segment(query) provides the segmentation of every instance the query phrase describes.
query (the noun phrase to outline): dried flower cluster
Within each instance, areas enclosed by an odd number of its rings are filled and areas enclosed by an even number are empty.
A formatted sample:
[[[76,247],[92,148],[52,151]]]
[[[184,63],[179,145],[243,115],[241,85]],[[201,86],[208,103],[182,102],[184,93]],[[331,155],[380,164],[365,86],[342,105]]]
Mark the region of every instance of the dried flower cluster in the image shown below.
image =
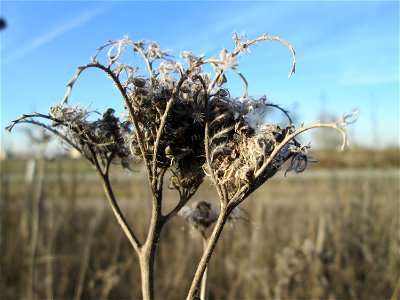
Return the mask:
[[[111,41],[99,48],[90,63],[80,67],[70,82],[65,96],[61,103],[52,107],[49,114],[24,115],[10,124],[9,131],[17,123],[29,123],[45,128],[79,151],[97,170],[113,210],[124,231],[140,258],[142,267],[152,268],[158,238],[164,224],[181,210],[197,190],[205,176],[209,176],[218,191],[221,205],[219,214],[212,212],[210,204],[203,202],[199,203],[195,210],[202,218],[187,214],[188,219],[204,230],[216,221],[214,231],[206,248],[188,296],[192,297],[224,224],[240,202],[278,171],[286,161],[291,159],[288,171],[302,172],[314,159],[307,154],[307,146],[300,145],[295,138],[303,132],[313,128],[332,128],[340,132],[346,145],[346,134],[344,127],[351,123],[355,113],[343,116],[338,122],[327,124],[317,123],[295,129],[288,112],[276,105],[267,102],[266,97],[256,98],[248,96],[248,83],[237,67],[237,57],[249,51],[252,45],[265,41],[277,41],[288,47],[292,54],[293,62],[289,77],[295,72],[295,53],[291,45],[278,37],[265,35],[249,41],[246,36],[234,33],[235,48],[231,51],[223,49],[218,58],[207,58],[203,55],[197,56],[188,51],[181,52],[181,61],[171,56],[154,42],[134,42],[126,37],[121,40]],[[126,168],[130,168],[131,161],[138,159],[144,161],[153,197],[153,207],[151,225],[145,242],[141,243],[137,238],[122,214],[115,199],[109,179],[109,165],[117,160]],[[97,112],[78,106],[69,106],[68,99],[75,82],[83,71],[90,68],[100,69],[112,80],[124,100],[126,117],[116,117],[114,108],[110,108],[94,121],[92,115]],[[170,186],[179,192],[179,204],[165,216],[161,212],[164,177],[167,171],[171,172]],[[226,73],[230,69],[242,79],[245,89],[243,97],[233,97],[224,86],[228,80]],[[273,124],[264,124],[265,113],[270,107],[279,109],[288,117],[288,125],[283,127]],[[146,67],[146,73],[138,67],[124,63],[124,54],[133,49],[134,55],[139,56]],[[153,298],[151,269],[144,278],[143,291],[145,298]],[[210,65],[215,69],[213,74],[204,72],[203,65]],[[106,63],[99,62],[105,59]]]
[[[121,159],[123,167],[130,168],[130,159],[129,150],[125,144],[125,140],[131,133],[131,128],[128,122],[121,122],[120,119],[114,116],[115,110],[111,108],[106,111],[99,120],[91,121],[87,120],[91,112],[86,108],[78,107],[63,107],[59,104],[51,107],[50,113],[53,120],[53,127],[63,127],[64,133],[74,144],[78,149],[88,157],[90,157],[89,148],[88,146],[104,160],[112,154]]]
[[[218,115],[210,125],[210,166],[205,167],[206,173],[215,177],[219,185],[224,187],[229,199],[233,197],[240,188],[246,185],[257,184],[255,177],[256,171],[257,173],[270,156],[274,149],[282,140],[289,128],[281,128],[272,124],[264,125],[258,128],[254,128],[246,120],[245,116],[240,114],[235,119],[235,110],[228,111],[223,114]],[[292,153],[291,148],[287,147],[270,163],[269,167],[264,170],[259,178],[262,182],[271,177],[276,173],[284,162],[291,157]],[[298,143],[291,143],[294,149]]]
[[[186,51],[181,54],[187,65],[186,71],[180,62],[174,60],[154,42],[147,44],[143,42],[133,43],[127,39],[113,43],[108,53],[110,64],[115,63],[129,45],[143,55],[150,68],[150,76],[137,75],[137,70],[120,62],[113,72],[118,78],[123,73],[127,79],[120,84],[127,96],[126,107],[135,123],[138,134],[131,134],[128,144],[132,156],[145,157],[157,162],[157,168],[171,170],[174,175],[171,179],[171,185],[177,189],[194,188],[201,184],[204,174],[214,173],[217,183],[226,187],[228,196],[232,196],[244,183],[248,183],[289,128],[280,129],[276,126],[263,127],[263,130],[258,130],[257,126],[262,123],[262,117],[268,105],[266,98],[256,99],[250,97],[232,98],[227,90],[220,86],[228,81],[223,73],[226,68],[235,68],[237,55],[243,44],[235,34],[237,45],[236,50],[231,53],[225,49],[221,52],[220,60],[206,60],[203,56],[197,57],[193,53]],[[285,160],[289,158],[293,151],[299,152],[298,144],[293,142],[292,147],[271,164],[271,168],[265,169],[263,179],[271,177]],[[202,72],[201,66],[207,63],[212,63],[218,73],[212,83],[209,74]],[[209,136],[209,149],[204,149],[206,129]],[[210,165],[206,165],[206,151],[210,151]],[[152,69],[156,61],[160,61],[157,68]],[[163,135],[158,134],[160,128],[163,128]],[[112,50],[117,52],[111,56]],[[258,118],[259,123],[253,122]],[[138,138],[143,141],[142,146]],[[92,59],[96,61],[97,55]]]
[[[178,214],[185,219],[195,228],[204,234],[205,231],[213,224],[214,224],[217,219],[218,215],[212,208],[211,203],[203,201],[193,203],[191,207],[187,206],[183,207]]]
[[[197,202],[193,202],[190,206],[185,206],[180,210],[178,214],[203,235],[205,235],[206,230],[217,221],[217,218],[219,214],[219,211],[212,208],[212,204],[207,201],[201,201]],[[238,220],[242,220],[249,221],[247,215],[243,209],[238,206],[231,213],[228,218],[228,223],[234,224]]]
[[[287,45],[294,52],[290,45],[276,37],[263,36],[257,40],[243,41],[244,36],[234,35],[236,49],[230,52],[223,48],[219,59],[205,59],[203,54],[198,57],[187,51],[180,53],[187,66],[172,58],[154,42],[133,42],[127,38],[117,41],[112,41],[101,47],[92,59],[92,63],[79,68],[78,72],[70,83],[66,96],[61,103],[52,107],[49,116],[39,114],[26,116],[16,122],[29,121],[28,117],[43,117],[53,120],[52,129],[61,135],[66,136],[70,143],[88,158],[95,154],[104,157],[120,158],[124,167],[129,167],[129,162],[134,158],[144,159],[147,164],[152,164],[154,176],[170,168],[174,175],[171,179],[171,186],[180,189],[196,189],[201,183],[205,174],[214,176],[217,183],[226,189],[228,196],[232,196],[238,188],[249,183],[276,146],[290,129],[271,125],[260,126],[263,122],[262,118],[269,104],[264,97],[257,99],[247,96],[247,81],[245,95],[240,98],[232,98],[228,90],[221,87],[228,80],[224,74],[229,67],[245,79],[236,68],[236,57],[243,52],[248,50],[251,44],[264,40],[277,40]],[[129,118],[123,121],[114,116],[114,110],[110,107],[98,121],[88,121],[88,117],[92,111],[78,106],[72,107],[67,104],[69,94],[77,78],[83,70],[92,66],[105,70],[123,94]],[[129,47],[142,56],[149,70],[149,76],[143,75],[138,68],[121,63],[122,55]],[[262,181],[274,175],[284,161],[290,157],[292,152],[299,152],[298,143],[292,143],[291,147],[287,149],[263,171]],[[212,64],[217,72],[213,80],[201,67],[205,64]],[[98,56],[107,49],[108,67],[99,63]],[[204,147],[206,130],[209,135],[208,150]],[[206,151],[210,151],[209,164],[205,164],[207,155]]]

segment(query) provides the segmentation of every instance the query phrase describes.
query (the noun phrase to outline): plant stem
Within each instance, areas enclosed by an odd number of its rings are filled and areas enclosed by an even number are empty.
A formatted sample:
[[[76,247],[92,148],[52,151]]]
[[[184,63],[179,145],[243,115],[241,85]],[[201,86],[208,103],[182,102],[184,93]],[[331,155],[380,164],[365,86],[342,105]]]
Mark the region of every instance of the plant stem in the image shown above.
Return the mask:
[[[140,243],[136,236],[130,227],[124,215],[120,209],[113,192],[109,178],[107,174],[102,174],[99,168],[98,171],[103,184],[103,187],[107,196],[107,198],[114,214],[128,239],[135,250],[138,254],[140,251]]]
[[[208,277],[208,266],[207,266],[202,277],[201,283],[200,298],[201,300],[205,300],[206,298],[207,283]]]
[[[144,300],[150,300],[154,299],[154,264],[155,254],[157,242],[155,242],[151,247],[144,250],[139,257],[140,259],[141,278],[142,292],[142,296]]]
[[[125,218],[117,203],[108,177],[108,173],[104,175],[100,173],[103,185],[105,191],[111,207],[117,219],[125,234],[128,238],[136,252],[139,258],[141,273],[142,297],[146,300],[150,300],[154,299],[154,264],[156,248],[158,244],[158,240],[164,223],[161,217],[161,192],[154,192],[152,215],[149,230],[146,241],[142,246],[130,227]]]
[[[154,182],[155,184],[152,189],[153,194],[152,205],[152,212],[149,230],[147,236],[146,241],[140,249],[139,257],[140,263],[141,273],[142,295],[143,299],[148,300],[154,299],[154,265],[156,249],[158,244],[160,234],[165,223],[163,218],[161,214],[162,194],[162,184],[158,184],[163,181],[163,175],[160,173],[160,177]]]
[[[208,266],[207,266],[202,277],[201,283],[200,298],[201,300],[205,300],[206,298],[207,283],[208,277]],[[206,251],[207,245],[207,240],[204,234],[202,234],[203,247],[203,251]]]
[[[187,300],[192,300],[197,292],[201,280],[206,269],[212,254],[214,250],[227,219],[230,211],[227,205],[221,205],[221,210],[217,220],[210,237],[209,236],[208,244],[203,254],[199,263],[190,288],[189,292],[187,296]]]

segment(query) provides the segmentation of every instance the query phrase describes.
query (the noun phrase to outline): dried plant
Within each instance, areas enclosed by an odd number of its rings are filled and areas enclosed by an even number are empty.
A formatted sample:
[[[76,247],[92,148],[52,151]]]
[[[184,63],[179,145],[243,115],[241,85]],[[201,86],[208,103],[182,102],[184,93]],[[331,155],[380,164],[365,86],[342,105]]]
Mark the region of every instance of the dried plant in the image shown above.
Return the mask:
[[[203,251],[206,251],[207,247],[208,247],[206,230],[211,227],[210,226],[216,222],[220,211],[213,210],[211,202],[205,201],[198,202],[194,202],[191,206],[185,206],[180,210],[178,214],[183,218],[190,224],[193,229],[199,233],[202,239],[203,247]],[[241,219],[248,221],[248,219],[243,209],[238,206],[229,214],[227,222],[232,224]],[[207,282],[208,272],[209,267],[206,268],[202,276],[200,292],[200,299],[205,299],[206,297]]]
[[[155,42],[142,41],[134,42],[126,37],[121,40],[111,41],[100,47],[89,63],[80,67],[70,82],[65,96],[61,103],[51,107],[49,114],[38,114],[24,115],[10,124],[8,130],[21,123],[29,123],[45,128],[80,152],[97,171],[114,214],[139,258],[141,270],[143,298],[154,299],[154,258],[160,234],[165,224],[181,210],[194,194],[207,175],[219,194],[220,208],[218,215],[207,215],[208,221],[199,221],[197,217],[188,217],[204,229],[216,222],[206,241],[204,251],[191,285],[187,298],[192,299],[197,295],[200,282],[225,223],[238,205],[260,186],[279,171],[284,163],[290,159],[288,171],[303,172],[310,162],[316,161],[306,153],[309,146],[301,145],[295,138],[306,131],[315,128],[333,128],[343,136],[343,147],[347,144],[345,127],[356,119],[356,112],[344,116],[336,122],[327,124],[318,122],[308,126],[302,125],[296,129],[287,111],[267,101],[265,97],[257,98],[248,96],[248,82],[237,67],[237,58],[250,50],[251,46],[264,41],[276,41],[283,44],[291,51],[293,62],[289,77],[294,73],[296,62],[294,49],[289,43],[276,36],[265,35],[249,41],[246,36],[234,33],[235,48],[231,51],[223,49],[218,57],[207,58],[203,55],[197,56],[187,50],[181,53],[182,60],[173,58]],[[140,160],[144,163],[152,196],[152,212],[147,237],[142,241],[138,239],[119,207],[110,182],[110,164],[118,162],[125,168],[130,169],[134,160]],[[122,96],[127,113],[127,117],[116,117],[114,109],[110,108],[94,121],[92,115],[98,113],[86,107],[71,106],[68,101],[71,90],[82,72],[92,68],[102,70],[112,81]],[[179,197],[178,204],[166,214],[162,213],[163,183],[168,170],[171,175],[170,187],[177,190]],[[224,86],[228,79],[226,74],[229,69],[238,75],[244,84],[244,96],[234,98]],[[273,124],[263,124],[264,112],[271,107],[281,110],[288,117],[288,125],[283,127]],[[147,68],[145,76],[140,68],[123,63],[124,56],[129,51],[139,57]],[[214,67],[214,73],[210,74],[203,71],[205,64]],[[203,203],[199,209],[206,210],[208,206]]]

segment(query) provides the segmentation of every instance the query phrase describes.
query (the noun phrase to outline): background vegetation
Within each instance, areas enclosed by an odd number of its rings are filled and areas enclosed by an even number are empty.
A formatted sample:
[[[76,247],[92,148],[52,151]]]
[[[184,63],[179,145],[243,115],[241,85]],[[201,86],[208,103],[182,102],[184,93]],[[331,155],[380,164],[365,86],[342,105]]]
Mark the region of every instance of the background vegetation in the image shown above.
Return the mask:
[[[378,152],[359,149],[334,155],[332,151],[324,150],[314,154],[322,161],[302,174],[290,174],[284,179],[283,172],[264,185],[245,202],[243,219],[235,222],[223,234],[210,265],[208,299],[270,299],[274,298],[321,299],[387,299],[392,295],[399,276],[400,265],[399,208],[399,149]],[[26,298],[32,296],[39,298],[75,299],[84,298],[88,299],[111,298],[116,299],[141,298],[139,262],[132,254],[131,247],[118,226],[105,200],[101,186],[90,167],[81,160],[56,160],[51,162],[37,161],[34,178],[26,178],[27,160],[9,159],[1,162],[1,266],[0,289],[2,299]],[[156,296],[165,299],[183,299],[187,291],[201,253],[201,240],[182,219],[177,218],[167,225],[161,237],[156,264]],[[137,228],[139,237],[145,232],[150,208],[146,200],[150,195],[142,171],[129,174],[114,169],[115,192],[132,225]],[[216,204],[214,191],[206,182],[194,197],[193,201],[206,199]],[[166,202],[173,205],[177,197],[172,191],[166,195]],[[44,175],[41,184],[41,167]]]

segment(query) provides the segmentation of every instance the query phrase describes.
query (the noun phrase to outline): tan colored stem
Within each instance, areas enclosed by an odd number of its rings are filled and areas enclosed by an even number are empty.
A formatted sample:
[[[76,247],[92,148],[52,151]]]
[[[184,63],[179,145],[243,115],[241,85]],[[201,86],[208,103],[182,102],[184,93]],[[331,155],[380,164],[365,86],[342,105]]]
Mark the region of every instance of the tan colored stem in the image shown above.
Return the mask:
[[[201,300],[205,300],[206,298],[207,285],[208,277],[208,266],[207,266],[202,277],[201,284],[200,294],[200,298]],[[203,247],[203,251],[206,251],[207,245],[207,239],[202,234]]]
[[[139,253],[141,245],[139,241],[134,233],[130,227],[124,215],[120,209],[115,197],[107,174],[105,175],[101,174],[100,176],[108,201],[117,220],[126,236],[137,253]]]
[[[150,300],[154,299],[154,256],[155,250],[151,252],[153,253],[148,253],[146,252],[141,255],[139,260],[140,264],[141,274],[142,298],[145,300]]]
[[[210,260],[212,254],[215,248],[229,214],[228,207],[224,205],[221,208],[221,210],[217,220],[210,237],[209,237],[206,249],[205,250],[198,265],[196,272],[192,281],[191,286],[186,299],[188,300],[192,300],[196,294],[198,290],[201,280]]]

